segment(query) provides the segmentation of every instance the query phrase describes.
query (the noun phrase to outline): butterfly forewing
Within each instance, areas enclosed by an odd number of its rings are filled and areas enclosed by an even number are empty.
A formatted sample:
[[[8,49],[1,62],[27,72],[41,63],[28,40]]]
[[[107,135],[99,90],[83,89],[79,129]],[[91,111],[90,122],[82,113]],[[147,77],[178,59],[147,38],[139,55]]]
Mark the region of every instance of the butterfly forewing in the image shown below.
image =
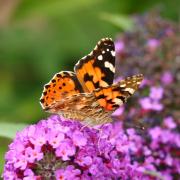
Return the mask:
[[[45,109],[50,107],[51,105],[60,101],[66,97],[71,96],[75,94],[82,93],[83,91],[83,90],[74,72],[68,71],[62,71],[62,72],[55,74],[55,75],[49,83],[44,86],[44,89],[41,97],[40,102],[44,110]]]
[[[114,42],[109,38],[105,38],[98,42],[98,43],[94,49],[91,53],[80,60],[79,60],[74,69],[79,80],[85,92],[91,92],[95,89],[99,88],[100,87],[105,87],[113,83],[114,76],[115,70],[115,51]]]

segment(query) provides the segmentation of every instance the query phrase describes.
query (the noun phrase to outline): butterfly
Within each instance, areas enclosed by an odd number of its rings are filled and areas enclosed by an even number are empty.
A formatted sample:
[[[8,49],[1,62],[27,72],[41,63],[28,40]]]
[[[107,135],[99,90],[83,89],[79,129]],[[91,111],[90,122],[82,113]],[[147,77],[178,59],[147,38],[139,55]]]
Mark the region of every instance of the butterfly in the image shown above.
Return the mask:
[[[54,75],[50,82],[44,86],[42,95],[40,99],[40,103],[43,109],[48,112],[57,114],[61,115],[66,118],[77,120],[86,125],[91,126],[100,125],[105,123],[112,122],[111,114],[119,107],[123,105],[127,100],[138,88],[140,84],[143,79],[143,75],[141,74],[128,77],[118,82],[113,84],[114,77],[115,71],[115,47],[114,43],[111,38],[102,38],[97,44],[91,53],[79,60],[74,67],[74,72],[68,71],[62,71]]]

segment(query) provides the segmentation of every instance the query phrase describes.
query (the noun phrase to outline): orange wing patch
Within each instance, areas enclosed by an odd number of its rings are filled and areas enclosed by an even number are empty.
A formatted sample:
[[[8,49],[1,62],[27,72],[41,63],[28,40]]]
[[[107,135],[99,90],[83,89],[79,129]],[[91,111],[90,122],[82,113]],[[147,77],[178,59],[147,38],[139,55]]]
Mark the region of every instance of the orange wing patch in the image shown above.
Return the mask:
[[[91,53],[80,60],[79,60],[74,69],[78,79],[80,82],[85,92],[91,92],[96,89],[100,87],[105,87],[113,83],[114,76],[115,70],[115,50],[113,41],[109,38],[105,38],[100,41],[99,41],[97,45]]]
[[[109,85],[104,81],[102,80],[105,75],[101,70],[100,68],[96,67],[94,67],[94,62],[96,62],[92,59],[87,62],[80,68],[76,71],[77,78],[78,78],[81,83],[83,88],[85,92],[91,92],[95,89],[96,89],[100,86],[104,87]]]
[[[110,111],[114,110],[125,103],[129,97],[133,95],[134,93],[138,88],[140,84],[143,79],[143,75],[139,74],[141,75],[134,75],[136,76],[129,77],[113,85],[107,87],[103,87],[96,90],[94,90],[94,94],[97,99],[97,100],[101,107],[103,107],[106,111]]]
[[[82,88],[76,77],[76,75],[72,72],[60,72],[55,75],[49,83],[44,86],[44,88],[40,101],[43,108],[44,109],[48,108],[48,107],[66,97],[83,92]]]
[[[118,106],[122,105],[125,101],[125,97],[123,97],[123,94],[118,90],[120,89],[116,87],[116,85],[114,86],[110,86],[103,88],[98,89],[100,90],[95,90],[94,93],[97,99],[97,100],[101,107],[103,107],[106,111],[110,111],[114,110],[117,106],[116,107],[117,100],[118,102]],[[115,98],[118,98],[118,101],[117,99]]]

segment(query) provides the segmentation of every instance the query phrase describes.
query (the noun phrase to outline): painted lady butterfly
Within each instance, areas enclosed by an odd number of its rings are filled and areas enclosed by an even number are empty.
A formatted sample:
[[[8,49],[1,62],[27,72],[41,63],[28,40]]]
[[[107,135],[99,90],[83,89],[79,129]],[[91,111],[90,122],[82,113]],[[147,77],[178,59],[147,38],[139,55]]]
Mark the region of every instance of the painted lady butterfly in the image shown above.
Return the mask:
[[[50,82],[44,86],[44,89],[40,101],[42,108],[46,111],[52,113],[56,113],[68,118],[81,121],[83,124],[91,126],[107,123],[112,121],[110,114],[120,106],[123,105],[126,101],[138,88],[143,78],[143,75],[137,75],[124,79],[117,83],[113,84],[114,75],[115,71],[115,51],[114,42],[109,38],[105,38],[100,40],[92,52],[78,61],[74,68],[74,72],[68,71],[62,71],[54,75],[54,76]]]

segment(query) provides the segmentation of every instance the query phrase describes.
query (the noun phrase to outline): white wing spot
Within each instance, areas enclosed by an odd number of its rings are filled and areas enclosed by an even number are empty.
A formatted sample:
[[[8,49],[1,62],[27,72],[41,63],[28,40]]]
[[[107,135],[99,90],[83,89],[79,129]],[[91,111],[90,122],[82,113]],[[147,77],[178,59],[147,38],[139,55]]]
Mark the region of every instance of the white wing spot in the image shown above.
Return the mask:
[[[102,54],[105,54],[105,51],[103,49]]]
[[[136,91],[134,89],[130,88],[125,88],[125,91],[127,91],[131,94],[132,94]]]
[[[109,51],[109,49],[106,50]]]
[[[97,58],[99,59],[97,60],[103,60],[103,56],[101,55],[100,54]]]
[[[113,65],[114,64],[109,63],[111,62],[105,61],[104,66],[105,64],[105,67],[110,69],[113,73],[115,73],[115,69]]]
[[[111,51],[112,56],[115,56],[115,51]]]
[[[90,51],[89,56],[92,56],[93,54],[93,52],[91,52]]]
[[[115,97],[114,102],[120,106],[123,105],[123,101],[121,99],[117,98],[116,99]]]
[[[126,87],[126,84],[120,84],[120,87]]]
[[[98,48],[97,44],[94,49],[95,50],[99,49]],[[98,44],[100,44],[99,42]]]
[[[86,58],[86,56],[85,56],[81,58],[82,60]],[[79,65],[79,62],[78,63]]]

